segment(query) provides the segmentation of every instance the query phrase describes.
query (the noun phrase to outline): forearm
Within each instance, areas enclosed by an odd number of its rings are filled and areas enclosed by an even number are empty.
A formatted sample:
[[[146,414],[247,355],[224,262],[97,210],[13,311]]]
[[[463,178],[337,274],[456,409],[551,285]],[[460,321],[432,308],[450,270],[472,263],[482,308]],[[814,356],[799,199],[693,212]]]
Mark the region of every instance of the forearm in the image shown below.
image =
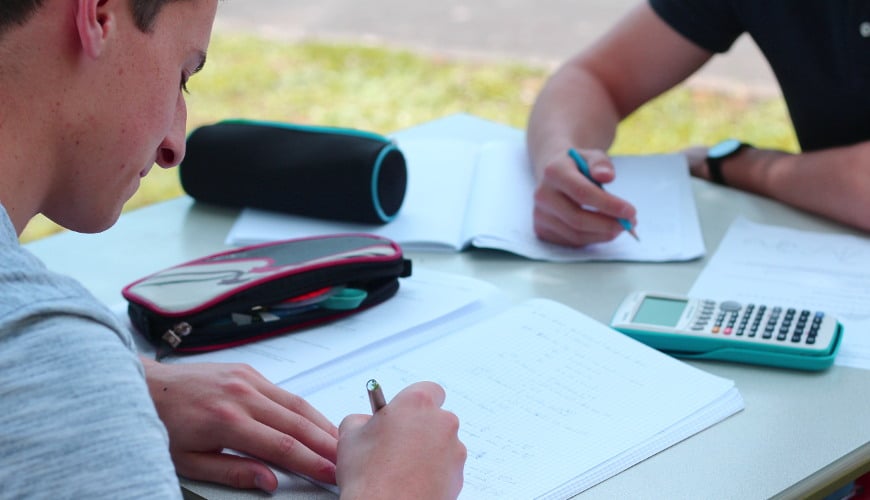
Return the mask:
[[[616,129],[621,117],[604,85],[575,58],[563,65],[547,82],[535,102],[529,120],[527,134],[527,145],[531,162],[538,176],[542,167],[558,155],[564,155],[569,147],[607,150],[613,141]]]
[[[834,148],[803,154],[790,154],[778,151],[759,149],[749,149],[724,165],[723,174],[727,183],[734,187],[772,198],[809,212],[815,213],[866,231],[870,231],[870,141],[850,146]]]

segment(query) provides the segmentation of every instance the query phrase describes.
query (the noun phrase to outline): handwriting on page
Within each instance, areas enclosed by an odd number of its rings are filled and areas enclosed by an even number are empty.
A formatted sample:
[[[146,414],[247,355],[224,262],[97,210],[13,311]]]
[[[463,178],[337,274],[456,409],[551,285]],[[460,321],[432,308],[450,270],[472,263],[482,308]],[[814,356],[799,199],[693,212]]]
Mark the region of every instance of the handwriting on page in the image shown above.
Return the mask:
[[[347,413],[365,413],[368,404],[361,384],[368,375],[378,379],[388,393],[420,380],[433,380],[443,385],[448,393],[444,407],[458,414],[461,422],[460,437],[468,449],[463,496],[470,498],[532,498],[565,484],[584,472],[652,436],[709,402],[710,384],[729,384],[649,349],[564,306],[551,301],[533,300],[499,315],[449,335],[357,376],[306,396],[309,401],[337,423]]]

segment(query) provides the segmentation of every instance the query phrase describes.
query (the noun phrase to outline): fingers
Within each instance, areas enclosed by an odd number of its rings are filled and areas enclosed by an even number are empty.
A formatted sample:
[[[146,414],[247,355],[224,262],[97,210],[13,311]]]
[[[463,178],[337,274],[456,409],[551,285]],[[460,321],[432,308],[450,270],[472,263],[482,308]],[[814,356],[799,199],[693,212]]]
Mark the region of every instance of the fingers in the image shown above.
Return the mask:
[[[249,419],[240,416],[235,424],[235,432],[228,432],[224,443],[225,447],[251,455],[289,470],[306,475],[323,482],[334,483],[338,430],[331,422],[302,398],[282,390],[264,379],[254,371],[248,380],[254,390],[254,394],[246,399]],[[226,428],[232,428],[232,423]]]
[[[253,456],[286,469],[309,476],[319,481],[335,483],[335,462],[337,458],[337,438],[300,415],[293,413],[286,414],[276,420],[266,417],[252,421],[227,441],[227,447]]]
[[[265,385],[261,388],[261,392],[280,407],[274,408],[270,408],[279,415],[284,413],[281,409],[287,409],[302,417],[308,422],[314,425],[327,434],[335,438],[338,438],[338,430],[334,424],[321,413],[301,397],[283,390],[263,379]],[[275,418],[267,412],[262,417],[264,422],[278,425],[283,421],[279,418]]]
[[[256,460],[244,457],[222,453],[184,453],[182,457],[173,457],[176,462],[176,468],[179,475],[192,480],[212,482],[239,489],[258,489],[270,492],[274,491],[278,485],[277,477],[268,467]]]
[[[541,178],[534,194],[534,231],[540,239],[567,246],[580,246],[612,240],[624,231],[617,219],[624,218],[635,224],[635,210],[632,205],[600,188],[582,174],[575,163],[566,155],[543,168]],[[610,159],[601,151],[582,150],[582,154],[588,165],[591,176],[595,182],[606,183],[614,179],[614,171]]]
[[[398,393],[390,403],[402,404],[421,405],[439,407],[444,403],[446,396],[445,390],[440,385],[433,382],[425,381],[412,384],[408,386]]]

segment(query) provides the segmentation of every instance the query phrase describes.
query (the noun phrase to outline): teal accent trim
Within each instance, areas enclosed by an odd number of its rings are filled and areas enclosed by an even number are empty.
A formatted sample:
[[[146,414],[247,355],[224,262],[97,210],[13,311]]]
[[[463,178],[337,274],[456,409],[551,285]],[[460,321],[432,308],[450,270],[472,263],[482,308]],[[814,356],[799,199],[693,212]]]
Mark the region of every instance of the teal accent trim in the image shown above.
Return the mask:
[[[334,295],[331,296],[321,303],[321,307],[332,310],[353,310],[359,307],[367,297],[367,293],[365,290],[353,288],[344,288]]]
[[[375,162],[370,182],[371,194],[373,205],[378,216],[383,222],[390,222],[397,216],[398,210],[393,215],[387,215],[383,209],[381,201],[378,194],[378,180],[384,159],[390,152],[398,150],[394,143],[391,143],[381,150]]]
[[[619,331],[643,343],[675,357],[693,360],[718,360],[812,371],[824,370],[832,365],[839,350],[844,328],[838,321],[830,349],[826,352],[816,355],[807,354],[798,348],[787,346],[765,345],[752,345],[745,348],[733,345],[727,346],[714,340],[700,340],[687,345],[686,339],[677,338],[673,335],[639,330],[619,328]]]
[[[281,122],[261,120],[251,120],[239,118],[240,119],[230,119],[224,120],[220,123],[261,125],[300,131],[306,132],[342,134],[375,140],[386,143],[392,142],[391,140],[377,133],[348,128],[324,126],[302,125]]]

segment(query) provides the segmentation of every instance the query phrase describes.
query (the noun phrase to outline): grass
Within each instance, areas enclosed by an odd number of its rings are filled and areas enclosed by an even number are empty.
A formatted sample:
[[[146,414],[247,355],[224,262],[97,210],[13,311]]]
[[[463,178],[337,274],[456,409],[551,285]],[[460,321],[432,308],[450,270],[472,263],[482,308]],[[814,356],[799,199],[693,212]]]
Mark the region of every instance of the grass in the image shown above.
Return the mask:
[[[459,111],[518,127],[523,127],[535,96],[549,73],[549,69],[507,61],[464,61],[416,54],[402,50],[343,44],[295,43],[216,33],[210,46],[208,67],[190,82],[188,130],[226,118],[246,118],[355,128],[385,134]],[[620,126],[612,151],[617,154],[665,152],[696,144],[709,144],[734,134],[757,145],[795,151],[798,147],[782,99],[682,86],[656,99],[633,114]],[[133,209],[182,194],[176,171],[154,168],[124,210]],[[40,216],[27,227],[21,239],[25,242],[56,232],[60,228]]]

